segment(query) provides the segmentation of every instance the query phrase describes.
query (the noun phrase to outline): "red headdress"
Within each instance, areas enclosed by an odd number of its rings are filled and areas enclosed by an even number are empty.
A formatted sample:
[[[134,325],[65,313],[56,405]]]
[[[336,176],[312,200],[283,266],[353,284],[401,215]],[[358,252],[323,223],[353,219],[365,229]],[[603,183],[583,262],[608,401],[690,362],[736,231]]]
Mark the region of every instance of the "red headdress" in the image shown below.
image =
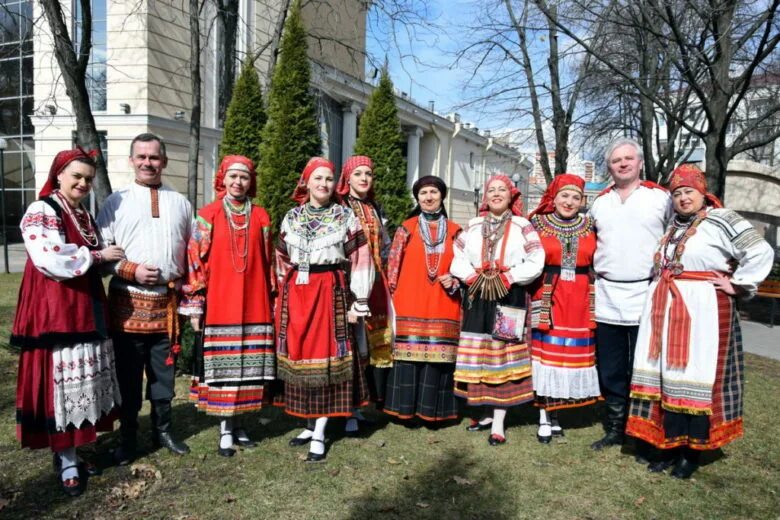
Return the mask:
[[[368,156],[350,156],[342,167],[341,176],[335,190],[340,196],[347,196],[350,192],[349,179],[353,171],[360,166],[368,166],[373,172],[374,168],[374,163]],[[373,185],[373,183],[366,197],[369,200],[374,200],[375,196]]]
[[[523,208],[521,194],[520,190],[515,185],[511,179],[505,175],[501,174],[491,176],[484,185],[483,196],[479,209],[479,216],[486,216],[489,212],[487,196],[487,191],[490,184],[497,180],[502,182],[510,192],[510,203],[509,208],[513,215],[522,216]]]
[[[546,214],[553,213],[555,208],[553,202],[557,194],[561,191],[565,189],[577,191],[584,195],[584,189],[585,183],[584,179],[576,175],[566,173],[555,176],[552,182],[548,186],[537,207],[529,216],[529,218],[537,214]]]
[[[309,199],[309,195],[307,187],[307,184],[312,172],[318,168],[323,167],[329,168],[333,172],[335,172],[335,165],[330,161],[321,157],[312,157],[305,166],[291,198],[299,204],[305,204]]]
[[[704,195],[705,200],[705,204],[717,208],[723,207],[721,202],[716,196],[711,193],[707,192],[707,184],[705,174],[697,166],[690,164],[683,164],[673,170],[669,186],[669,190],[672,192],[681,187],[689,187],[698,191]]]
[[[53,190],[58,188],[58,175],[73,161],[80,158],[89,159],[94,165],[94,160],[97,155],[97,151],[93,150],[88,152],[80,147],[75,148],[77,149],[60,151],[55,157],[51,165],[48,177],[46,182],[38,194],[39,199],[47,196],[51,194]]]
[[[220,164],[214,179],[214,188],[218,199],[222,199],[226,196],[227,192],[224,182],[225,175],[230,170],[240,170],[249,174],[251,182],[248,190],[246,196],[253,199],[256,195],[257,187],[256,173],[253,161],[244,156],[236,155],[230,155],[224,157]]]

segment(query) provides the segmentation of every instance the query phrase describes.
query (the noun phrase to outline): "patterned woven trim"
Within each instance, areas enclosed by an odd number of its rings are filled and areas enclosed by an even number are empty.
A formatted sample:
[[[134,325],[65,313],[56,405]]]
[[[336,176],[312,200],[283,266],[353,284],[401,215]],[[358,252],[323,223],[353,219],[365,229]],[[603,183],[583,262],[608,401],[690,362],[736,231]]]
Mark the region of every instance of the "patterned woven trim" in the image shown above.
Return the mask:
[[[131,282],[135,282],[135,275],[138,268],[140,264],[136,263],[126,260],[121,260],[117,265],[116,269],[117,275],[126,280]]]

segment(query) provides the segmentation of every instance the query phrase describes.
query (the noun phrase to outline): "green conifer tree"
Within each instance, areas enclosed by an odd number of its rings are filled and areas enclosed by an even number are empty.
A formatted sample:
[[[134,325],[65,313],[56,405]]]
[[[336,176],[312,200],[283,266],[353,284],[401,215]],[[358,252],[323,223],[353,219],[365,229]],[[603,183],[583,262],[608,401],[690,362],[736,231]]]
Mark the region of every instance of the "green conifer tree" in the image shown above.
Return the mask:
[[[302,170],[309,158],[322,153],[322,148],[316,102],[310,88],[310,67],[307,55],[307,36],[300,15],[300,0],[295,0],[285,24],[278,61],[274,71],[268,96],[267,122],[263,130],[260,148],[260,165],[258,202],[269,211],[274,227],[278,228],[285,214],[295,204],[290,198]]]
[[[251,60],[247,60],[234,86],[232,96],[227,109],[222,140],[220,146],[220,162],[226,155],[241,155],[250,158],[255,163],[256,169],[259,165],[260,155],[259,145],[262,141],[262,131],[266,121],[266,117],[261,86],[257,72]]]
[[[393,85],[386,67],[382,71],[378,86],[373,92],[361,117],[358,138],[353,152],[358,155],[367,155],[374,161],[375,187],[377,198],[393,228],[401,224],[411,209],[413,204],[406,182],[406,162],[403,156],[404,137],[402,133],[393,91]]]

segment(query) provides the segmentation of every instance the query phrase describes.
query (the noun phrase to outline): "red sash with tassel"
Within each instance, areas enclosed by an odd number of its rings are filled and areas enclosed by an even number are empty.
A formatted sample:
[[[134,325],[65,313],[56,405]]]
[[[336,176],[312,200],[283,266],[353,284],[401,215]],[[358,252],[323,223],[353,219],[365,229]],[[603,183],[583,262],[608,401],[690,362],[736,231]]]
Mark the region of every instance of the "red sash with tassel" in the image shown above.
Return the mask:
[[[665,269],[653,294],[653,302],[651,312],[651,332],[649,356],[649,360],[658,360],[661,352],[665,309],[670,293],[672,298],[668,321],[667,356],[667,368],[678,369],[684,369],[687,365],[689,358],[689,348],[691,324],[691,318],[675,280],[689,280],[708,281],[712,280],[715,273],[711,271],[673,271],[669,269]]]

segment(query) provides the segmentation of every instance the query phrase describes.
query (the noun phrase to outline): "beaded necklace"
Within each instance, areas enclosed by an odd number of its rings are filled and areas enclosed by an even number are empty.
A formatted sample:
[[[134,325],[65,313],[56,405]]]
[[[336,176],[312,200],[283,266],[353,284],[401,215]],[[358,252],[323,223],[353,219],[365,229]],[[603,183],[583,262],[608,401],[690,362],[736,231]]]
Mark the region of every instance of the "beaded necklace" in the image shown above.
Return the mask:
[[[684,267],[681,261],[681,258],[685,250],[685,244],[689,238],[697,232],[697,228],[706,218],[707,214],[706,209],[700,209],[693,218],[684,219],[676,214],[667,232],[662,238],[660,242],[659,247],[654,256],[654,274],[659,275],[661,271],[667,269],[671,271],[673,275],[678,276],[684,271]]]
[[[447,222],[442,213],[437,220],[430,220],[421,213],[418,217],[418,226],[425,249],[425,254],[426,268],[429,280],[432,281],[437,278],[442,254],[444,249],[443,245],[446,238],[447,228]],[[430,226],[435,223],[437,225],[436,230],[436,238],[432,238]]]
[[[357,217],[366,236],[370,252],[377,270],[382,270],[380,235],[380,223],[378,218],[376,218],[371,204],[350,195],[348,201],[351,208]]]
[[[298,267],[298,276],[296,280],[296,284],[307,284],[309,278],[311,253],[312,251],[311,242],[317,237],[318,231],[322,228],[326,228],[334,221],[335,217],[336,205],[334,204],[324,207],[315,208],[310,203],[306,203],[301,208],[298,219],[301,226],[303,240],[300,248],[301,252],[301,257]]]
[[[77,208],[72,208],[62,194],[57,190],[53,192],[59,200],[60,204],[68,215],[82,237],[89,246],[93,247],[97,247],[99,242],[97,234],[93,226],[89,215],[86,210],[81,207]]]
[[[560,279],[564,281],[573,281],[576,277],[576,267],[579,242],[579,238],[585,236],[592,231],[592,219],[585,218],[581,215],[576,215],[570,219],[563,219],[554,213],[535,215],[532,220],[539,232],[545,235],[558,238],[561,249],[561,270]]]
[[[251,203],[245,200],[238,205],[232,204],[226,196],[223,200],[223,208],[228,222],[231,245],[231,259],[234,270],[239,273],[245,272],[248,264],[248,248],[249,244],[248,229],[250,219],[251,207]],[[239,251],[238,241],[242,235],[244,239],[243,249]]]
[[[511,211],[507,211],[499,217],[486,216],[481,227],[482,243],[482,262],[492,263],[494,261],[495,251],[499,238],[503,236],[505,227],[511,216]]]

